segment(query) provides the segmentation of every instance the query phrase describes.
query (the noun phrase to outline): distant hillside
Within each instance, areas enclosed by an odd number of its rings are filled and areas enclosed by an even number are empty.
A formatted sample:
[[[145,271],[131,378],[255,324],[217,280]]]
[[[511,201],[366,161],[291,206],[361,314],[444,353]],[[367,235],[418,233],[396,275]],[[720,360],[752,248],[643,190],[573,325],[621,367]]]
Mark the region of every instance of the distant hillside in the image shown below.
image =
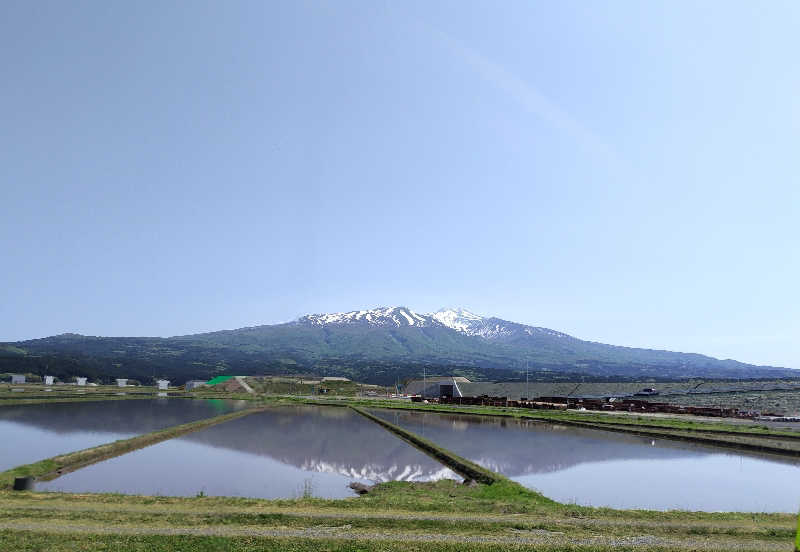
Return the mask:
[[[507,379],[521,376],[527,365],[536,379],[615,378],[763,378],[800,377],[800,372],[784,368],[756,366],[731,360],[721,360],[697,354],[622,347],[586,341],[546,328],[529,326],[492,317],[481,317],[463,309],[444,309],[432,314],[419,314],[405,307],[389,307],[343,313],[308,315],[293,322],[166,338],[128,337],[96,337],[68,334],[0,345],[0,372],[19,371],[72,375],[79,373],[93,377],[127,376],[145,380],[151,377],[169,377],[177,382],[224,373],[309,373],[346,376],[368,382],[391,383],[399,378],[420,374],[424,365],[437,372],[465,375],[474,379]]]

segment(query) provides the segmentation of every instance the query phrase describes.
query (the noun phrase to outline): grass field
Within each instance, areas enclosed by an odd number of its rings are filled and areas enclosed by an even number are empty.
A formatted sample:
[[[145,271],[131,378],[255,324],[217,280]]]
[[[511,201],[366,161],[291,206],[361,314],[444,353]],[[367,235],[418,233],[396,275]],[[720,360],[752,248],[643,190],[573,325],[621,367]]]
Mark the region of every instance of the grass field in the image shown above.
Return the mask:
[[[470,487],[448,480],[435,483],[384,483],[365,496],[339,500],[303,499],[274,501],[224,498],[180,498],[0,492],[0,549],[5,550],[133,550],[205,550],[500,550],[531,548],[546,550],[790,550],[795,534],[796,517],[782,514],[716,514],[679,512],[623,511],[557,504],[519,486],[485,485]]]

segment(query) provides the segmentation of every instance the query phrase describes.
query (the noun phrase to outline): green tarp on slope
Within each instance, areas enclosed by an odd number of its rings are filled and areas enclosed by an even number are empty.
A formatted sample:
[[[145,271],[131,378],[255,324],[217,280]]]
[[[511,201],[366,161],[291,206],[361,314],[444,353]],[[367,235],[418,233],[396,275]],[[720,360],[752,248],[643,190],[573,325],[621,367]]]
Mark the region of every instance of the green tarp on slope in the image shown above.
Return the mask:
[[[206,382],[206,385],[212,386],[221,383],[223,383],[233,378],[235,376],[218,376]]]

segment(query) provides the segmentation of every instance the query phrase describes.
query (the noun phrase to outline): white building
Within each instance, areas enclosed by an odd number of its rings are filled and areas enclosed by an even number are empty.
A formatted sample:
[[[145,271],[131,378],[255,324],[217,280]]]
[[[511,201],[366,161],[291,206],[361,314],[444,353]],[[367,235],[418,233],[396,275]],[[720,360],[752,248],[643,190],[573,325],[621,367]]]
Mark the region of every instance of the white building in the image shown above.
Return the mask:
[[[11,377],[11,383],[14,384],[22,384],[26,383],[26,379],[25,375],[17,374],[12,374]]]
[[[122,378],[117,378],[116,381],[118,387],[126,387],[128,379]]]
[[[162,380],[157,380],[156,385],[157,383],[157,388],[160,390],[167,390],[169,386],[170,380],[166,380],[160,379]]]
[[[54,379],[54,377],[52,376],[46,376],[48,375],[44,376],[44,384],[47,385],[53,385]]]
[[[87,382],[87,377],[76,377],[76,384],[79,386],[85,386]]]

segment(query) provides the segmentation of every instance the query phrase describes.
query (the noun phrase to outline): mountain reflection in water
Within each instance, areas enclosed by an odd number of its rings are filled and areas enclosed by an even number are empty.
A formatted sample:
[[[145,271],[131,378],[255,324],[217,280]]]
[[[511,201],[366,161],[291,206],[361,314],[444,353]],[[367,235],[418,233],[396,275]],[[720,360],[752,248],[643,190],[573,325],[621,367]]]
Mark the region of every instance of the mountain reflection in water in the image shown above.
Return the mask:
[[[315,496],[332,498],[353,495],[347,484],[354,479],[368,483],[394,480],[421,481],[457,477],[454,473],[377,425],[347,408],[307,406],[273,408],[166,441],[68,473],[52,481],[36,483],[37,489],[71,492],[116,492],[132,494],[193,496],[200,491],[207,495],[282,498],[306,495],[307,491]]]
[[[424,481],[458,477],[448,469],[348,408],[305,406],[276,408],[185,435],[182,439],[212,447],[229,449],[244,453],[271,458],[307,471],[335,473],[356,479],[380,482],[396,480]],[[247,401],[227,401],[172,399],[143,400],[33,405],[0,408],[0,437],[6,422],[9,436],[13,427],[17,448],[40,450],[44,442],[59,443],[57,449],[51,447],[40,453],[30,454],[7,467],[40,460],[47,457],[228,412],[247,406]],[[26,434],[37,443],[27,442]],[[23,428],[40,430],[33,433]]]
[[[348,477],[379,482],[396,480],[425,481],[458,477],[450,470],[349,408],[305,406],[275,408],[182,437],[187,440],[218,448],[226,448],[250,454],[269,457],[284,463],[309,471],[336,473]]]
[[[711,511],[796,511],[800,487],[800,463],[796,458],[745,452],[685,442],[590,429],[578,428],[510,418],[412,411],[384,410],[374,409],[373,414],[423,436],[462,456],[507,476],[558,501],[619,508],[680,509]]]

